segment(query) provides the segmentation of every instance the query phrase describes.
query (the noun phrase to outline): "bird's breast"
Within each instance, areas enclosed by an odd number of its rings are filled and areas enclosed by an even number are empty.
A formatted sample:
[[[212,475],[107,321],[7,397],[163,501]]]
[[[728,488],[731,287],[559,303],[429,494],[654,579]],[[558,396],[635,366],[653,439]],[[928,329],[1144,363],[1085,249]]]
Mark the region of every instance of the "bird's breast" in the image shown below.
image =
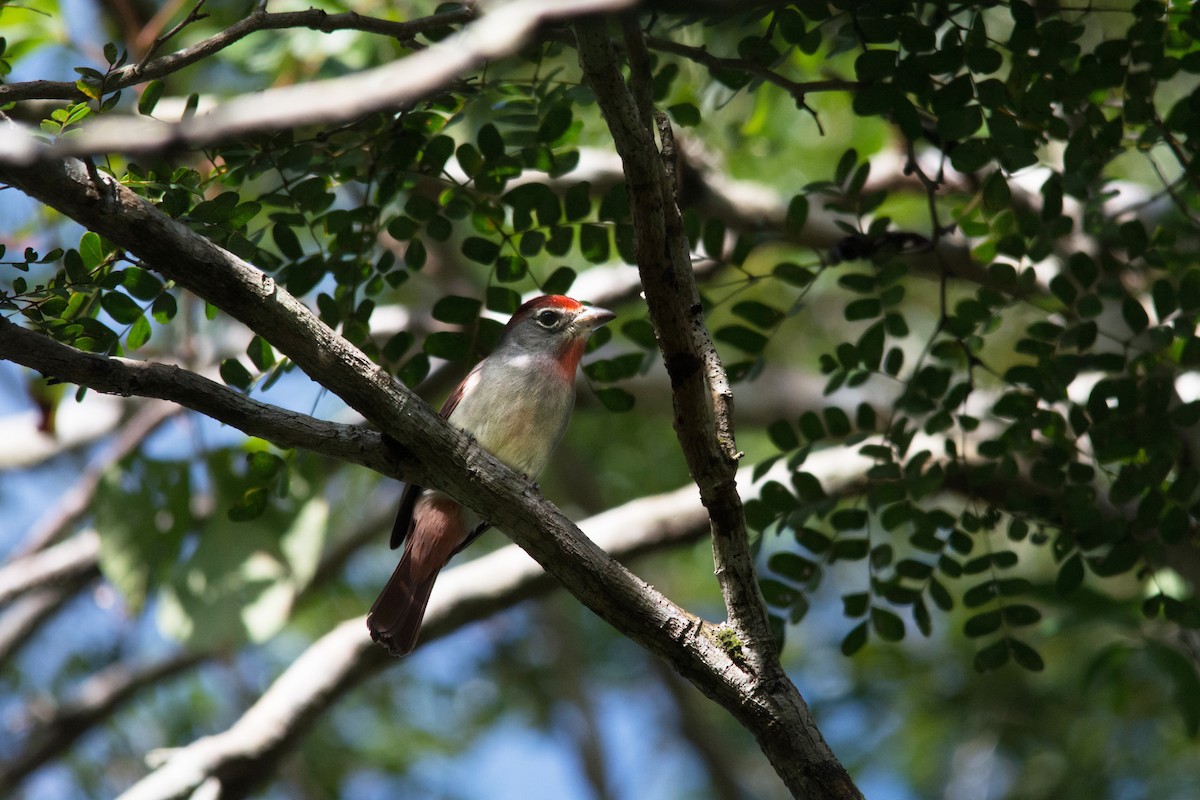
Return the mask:
[[[475,389],[463,397],[449,417],[449,421],[471,434],[480,445],[512,468],[532,478],[541,471],[565,429],[574,404],[575,394],[573,379],[565,381],[557,364],[542,364],[528,362],[497,365],[485,364]]]

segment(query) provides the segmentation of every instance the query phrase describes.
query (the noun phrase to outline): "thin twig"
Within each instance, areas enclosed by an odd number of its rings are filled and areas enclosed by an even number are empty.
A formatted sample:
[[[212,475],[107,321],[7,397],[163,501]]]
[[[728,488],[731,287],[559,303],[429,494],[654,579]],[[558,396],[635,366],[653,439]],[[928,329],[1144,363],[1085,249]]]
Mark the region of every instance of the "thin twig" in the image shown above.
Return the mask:
[[[163,45],[186,27],[192,23],[208,17],[208,15],[200,13],[206,0],[199,0],[185,18],[167,32],[154,40],[145,54],[135,67],[134,75],[139,76],[143,73],[147,64]]]

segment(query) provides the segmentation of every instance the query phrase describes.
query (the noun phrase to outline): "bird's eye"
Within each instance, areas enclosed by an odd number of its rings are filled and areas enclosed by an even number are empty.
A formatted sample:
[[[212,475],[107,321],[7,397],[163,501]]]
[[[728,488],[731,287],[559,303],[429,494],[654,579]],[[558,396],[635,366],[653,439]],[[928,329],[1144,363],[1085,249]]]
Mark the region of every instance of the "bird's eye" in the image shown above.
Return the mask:
[[[547,309],[541,311],[535,315],[535,321],[544,328],[552,328],[559,320],[559,314],[552,310]]]

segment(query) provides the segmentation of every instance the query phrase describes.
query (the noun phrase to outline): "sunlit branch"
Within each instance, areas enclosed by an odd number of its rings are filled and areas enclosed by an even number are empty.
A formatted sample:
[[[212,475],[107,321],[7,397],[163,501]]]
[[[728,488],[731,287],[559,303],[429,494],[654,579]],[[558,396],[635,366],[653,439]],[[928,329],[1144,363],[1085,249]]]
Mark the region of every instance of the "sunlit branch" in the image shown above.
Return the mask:
[[[397,110],[448,87],[492,59],[510,55],[525,45],[540,25],[553,20],[622,9],[631,5],[633,0],[516,0],[495,8],[455,34],[431,46],[390,64],[335,78],[276,88],[228,100],[210,111],[169,124],[147,118],[123,118],[110,115],[94,119],[75,134],[43,147],[30,129],[12,124],[0,127],[0,163],[29,164],[36,161],[119,152],[144,155],[182,147],[192,148],[239,136],[306,125],[347,122],[374,112]]]
[[[292,749],[318,716],[346,692],[395,661],[370,641],[363,618],[347,620],[313,643],[227,731],[199,740],[177,751],[160,767],[122,795],[122,800],[157,800],[186,797],[208,780],[219,784],[221,798],[245,797],[272,777],[272,766]],[[557,583],[519,548],[511,545],[447,571],[439,578],[426,615],[422,638],[426,643],[529,598],[551,591]],[[582,527],[591,539],[621,561],[702,537],[706,531],[706,517],[692,486],[665,495],[637,500],[582,522]]]
[[[250,35],[259,31],[307,28],[328,33],[341,30],[356,30],[392,37],[411,46],[415,37],[428,31],[464,23],[476,17],[474,9],[466,7],[407,22],[396,22],[365,16],[352,12],[329,14],[319,9],[290,12],[268,13],[260,5],[250,15],[221,32],[177,52],[114,70],[108,76],[104,89],[111,92],[154,79],[160,79],[211,56]],[[80,102],[89,98],[71,81],[25,81],[0,86],[0,105],[34,99],[53,99]]]

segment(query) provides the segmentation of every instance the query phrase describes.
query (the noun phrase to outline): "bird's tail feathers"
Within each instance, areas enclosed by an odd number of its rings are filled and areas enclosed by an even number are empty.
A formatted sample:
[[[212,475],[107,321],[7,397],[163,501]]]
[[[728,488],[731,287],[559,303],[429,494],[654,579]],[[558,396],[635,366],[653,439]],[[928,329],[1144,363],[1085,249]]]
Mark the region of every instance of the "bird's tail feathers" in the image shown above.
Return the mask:
[[[410,553],[406,550],[389,580],[372,607],[367,619],[367,623],[372,639],[382,645],[394,656],[402,656],[414,650],[431,592],[438,574],[436,570],[421,579],[414,574]]]

